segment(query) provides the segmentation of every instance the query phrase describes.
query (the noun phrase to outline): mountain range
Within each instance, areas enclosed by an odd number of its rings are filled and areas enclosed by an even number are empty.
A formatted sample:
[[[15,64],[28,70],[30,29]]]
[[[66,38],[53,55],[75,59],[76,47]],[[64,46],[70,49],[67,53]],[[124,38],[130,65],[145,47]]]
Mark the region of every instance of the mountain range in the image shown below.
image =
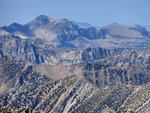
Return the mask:
[[[42,15],[23,25],[16,23],[6,26],[0,27],[0,105],[0,112],[20,112],[24,110],[29,110],[30,112],[47,113],[146,113],[150,112],[150,48],[149,46],[150,42],[150,32],[145,27],[138,25],[126,25],[112,24],[98,29],[92,26],[87,27],[77,26],[80,24],[66,19],[55,19]]]
[[[124,25],[114,24],[106,26],[98,30],[94,27],[86,28],[86,29],[78,27],[78,26],[71,21],[70,21],[66,19],[53,19],[48,17],[44,15],[42,15],[24,25],[21,25],[17,23],[10,24],[12,25],[2,27],[3,30],[7,32],[15,35],[18,36],[23,39],[36,39],[38,38],[43,39],[47,41],[50,41],[52,45],[56,47],[60,47],[79,48],[97,47],[108,48],[142,48],[148,46],[150,41],[149,42],[150,33],[144,28],[140,26],[132,25]]]

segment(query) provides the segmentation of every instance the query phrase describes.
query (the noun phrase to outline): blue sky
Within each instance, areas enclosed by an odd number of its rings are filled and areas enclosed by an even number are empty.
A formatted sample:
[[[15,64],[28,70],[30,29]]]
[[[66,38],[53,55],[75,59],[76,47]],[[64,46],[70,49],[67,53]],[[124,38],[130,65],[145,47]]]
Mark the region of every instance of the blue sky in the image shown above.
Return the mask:
[[[0,26],[8,25],[14,22],[21,23],[19,24],[24,24],[30,21],[40,15],[46,15],[53,18],[67,18],[67,19],[76,21],[81,22],[87,22],[93,25],[98,26],[102,26],[110,24],[115,22],[119,24],[131,25],[136,24],[150,26],[150,0],[0,0]]]

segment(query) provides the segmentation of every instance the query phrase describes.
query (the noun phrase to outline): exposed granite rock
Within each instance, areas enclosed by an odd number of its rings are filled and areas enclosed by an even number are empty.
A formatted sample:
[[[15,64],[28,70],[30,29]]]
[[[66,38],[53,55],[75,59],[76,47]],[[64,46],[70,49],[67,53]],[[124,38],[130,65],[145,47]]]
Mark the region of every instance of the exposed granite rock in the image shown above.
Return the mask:
[[[1,82],[0,87],[0,100],[2,105],[6,106],[6,108],[12,108],[14,107],[18,109],[22,107],[32,108],[33,112],[42,112],[49,113],[47,112],[65,113],[70,112],[68,113],[73,113],[77,112],[81,113],[90,112],[88,113],[107,112],[148,112],[149,110],[149,73],[149,68],[145,68],[150,64],[143,64],[139,65],[131,64],[130,69],[126,69],[126,67],[120,67],[108,65],[101,65],[101,61],[94,63],[80,64],[81,72],[75,74],[79,75],[71,75],[74,73],[71,73],[66,77],[59,79],[51,79],[50,76],[42,75],[34,69],[34,65],[21,61],[13,61],[8,58],[0,59],[0,73],[1,71],[0,78]],[[93,72],[89,76],[85,76],[85,73]],[[126,79],[125,77],[125,71],[127,74]],[[139,71],[142,75],[138,75]],[[140,72],[140,69],[144,71]],[[131,77],[133,79],[128,79]]]
[[[0,112],[41,112],[50,113],[48,112],[57,113],[105,113],[109,112],[118,113],[127,112],[132,113],[136,112],[139,113],[143,112],[144,113],[150,112],[150,75],[149,77],[150,69],[150,49],[147,47],[150,43],[150,34],[143,27],[137,26],[124,26],[116,24],[110,25],[98,30],[95,27],[86,29],[80,28],[67,19],[53,19],[43,15],[41,15],[32,21],[24,25],[22,25],[15,23],[7,27],[0,28],[0,102],[4,107],[0,106]],[[130,50],[134,48],[137,49]]]
[[[5,36],[0,36],[0,57],[8,56],[10,58],[16,60],[22,60],[37,64],[45,63],[54,64],[72,64],[83,63],[94,60],[104,58],[111,55],[120,53],[123,50],[117,49],[112,49],[94,48],[80,49],[62,48],[57,48],[46,42],[39,39],[33,40],[23,40],[20,38],[16,36],[12,35],[3,35]]]

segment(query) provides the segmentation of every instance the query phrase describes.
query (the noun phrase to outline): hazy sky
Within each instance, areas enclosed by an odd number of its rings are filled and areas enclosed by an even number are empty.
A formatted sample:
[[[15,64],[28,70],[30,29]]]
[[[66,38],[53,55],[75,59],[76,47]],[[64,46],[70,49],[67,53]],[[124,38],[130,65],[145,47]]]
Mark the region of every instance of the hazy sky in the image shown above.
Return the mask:
[[[150,0],[0,0],[0,26],[8,25],[14,22],[21,23],[19,24],[24,24],[30,21],[40,15],[46,15],[53,18],[66,18],[70,20],[74,20],[80,22],[87,22],[93,24],[91,25],[102,26],[107,25],[115,22],[121,24],[138,24],[150,26]]]

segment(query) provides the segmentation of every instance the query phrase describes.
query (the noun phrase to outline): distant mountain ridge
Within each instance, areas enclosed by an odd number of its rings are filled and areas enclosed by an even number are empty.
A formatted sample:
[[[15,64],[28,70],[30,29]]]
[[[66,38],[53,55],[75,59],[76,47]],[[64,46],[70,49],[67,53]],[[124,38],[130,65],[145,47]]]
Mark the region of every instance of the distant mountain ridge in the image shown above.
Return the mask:
[[[88,28],[93,27],[91,24],[87,23],[80,22],[72,21],[73,24],[77,25],[82,28]]]
[[[129,25],[130,26],[124,25],[114,24],[106,26],[98,30],[94,27],[85,28],[81,28],[70,21],[66,19],[53,19],[48,17],[44,15],[42,15],[24,25],[22,25],[15,23],[12,24],[7,27],[6,26],[2,27],[3,30],[7,32],[18,36],[22,38],[23,39],[34,39],[39,38],[50,42],[57,47],[81,48],[95,47],[110,48],[142,48],[148,46],[150,42],[150,33],[144,28],[140,26],[132,25],[133,26]],[[133,47],[129,46],[133,43]],[[118,39],[122,41],[118,42]],[[120,43],[123,42],[125,43]]]

